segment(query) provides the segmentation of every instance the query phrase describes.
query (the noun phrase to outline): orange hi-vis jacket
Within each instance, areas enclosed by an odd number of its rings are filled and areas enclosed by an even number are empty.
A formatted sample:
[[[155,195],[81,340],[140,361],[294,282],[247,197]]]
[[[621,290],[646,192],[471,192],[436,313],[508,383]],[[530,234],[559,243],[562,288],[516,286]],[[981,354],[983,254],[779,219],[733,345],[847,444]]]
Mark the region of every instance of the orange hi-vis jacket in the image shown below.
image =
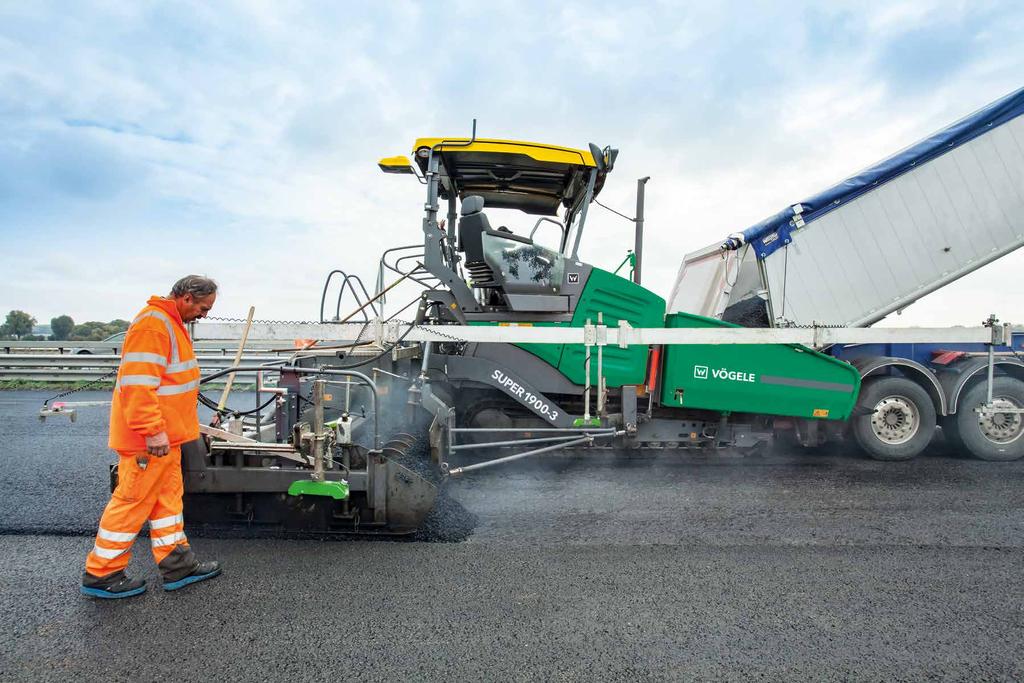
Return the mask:
[[[166,431],[171,447],[199,437],[197,406],[200,372],[190,338],[173,301],[154,295],[132,323],[125,338],[113,398],[110,421],[109,448],[120,451],[146,451],[145,438]]]

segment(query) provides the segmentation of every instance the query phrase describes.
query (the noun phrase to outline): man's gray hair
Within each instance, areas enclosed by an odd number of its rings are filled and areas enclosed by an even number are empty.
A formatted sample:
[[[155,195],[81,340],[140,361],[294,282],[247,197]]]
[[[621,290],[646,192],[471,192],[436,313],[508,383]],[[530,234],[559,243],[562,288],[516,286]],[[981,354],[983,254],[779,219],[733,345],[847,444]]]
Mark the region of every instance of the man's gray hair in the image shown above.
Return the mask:
[[[188,275],[178,280],[173,286],[171,292],[171,297],[182,297],[186,295],[190,295],[196,299],[206,297],[217,292],[218,287],[217,283],[213,280],[204,276],[196,275]]]

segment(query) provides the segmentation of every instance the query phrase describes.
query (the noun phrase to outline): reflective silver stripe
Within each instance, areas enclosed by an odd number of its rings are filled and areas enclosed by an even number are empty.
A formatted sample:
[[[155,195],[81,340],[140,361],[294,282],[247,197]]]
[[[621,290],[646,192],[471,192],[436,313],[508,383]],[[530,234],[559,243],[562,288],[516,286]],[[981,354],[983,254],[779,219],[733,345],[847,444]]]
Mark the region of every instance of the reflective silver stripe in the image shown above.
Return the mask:
[[[765,375],[761,375],[760,382],[766,384],[807,388],[825,391],[829,391],[845,393],[852,393],[854,389],[854,385],[841,383],[812,380],[778,376]]]
[[[93,552],[98,556],[105,559],[113,559],[126,552],[130,549],[130,547],[121,549],[111,549],[103,548],[97,545],[94,545]]]
[[[157,394],[164,396],[186,393],[199,387],[199,380],[194,380],[184,384],[176,385],[166,385],[160,386],[157,390]]]
[[[185,533],[180,531],[169,535],[160,537],[154,537],[151,539],[152,547],[159,547],[178,544],[186,540]]]
[[[159,354],[142,352],[133,352],[123,354],[121,360],[122,363],[131,362],[140,362],[157,364],[163,367],[166,367],[168,363],[167,359]]]
[[[183,523],[183,514],[179,514],[154,520],[150,520],[150,529],[157,529],[164,528]]]
[[[102,539],[114,542],[133,542],[136,536],[136,533],[113,532],[100,527],[97,536]]]
[[[180,372],[198,367],[198,362],[195,358],[190,360],[177,363],[173,363],[167,366],[166,372],[169,374]]]
[[[171,363],[178,363],[180,359],[174,325],[168,316],[162,312],[158,311],[150,311],[140,315],[132,321],[132,325],[148,317],[154,317],[162,321],[167,329],[170,338],[171,348]]]
[[[121,386],[128,386],[133,385],[158,387],[160,384],[160,378],[149,375],[123,375],[118,380],[118,384]]]

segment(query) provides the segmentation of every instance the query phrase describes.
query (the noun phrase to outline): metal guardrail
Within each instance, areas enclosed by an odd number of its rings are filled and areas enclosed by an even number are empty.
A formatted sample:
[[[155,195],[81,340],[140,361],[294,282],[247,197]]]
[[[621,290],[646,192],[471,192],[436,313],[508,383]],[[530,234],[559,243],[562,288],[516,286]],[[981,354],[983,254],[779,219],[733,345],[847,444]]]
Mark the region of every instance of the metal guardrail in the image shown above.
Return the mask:
[[[49,354],[27,353],[2,353],[0,357],[0,380],[27,380],[47,382],[90,381],[102,377],[118,367],[121,356],[113,354]],[[226,369],[233,364],[234,356],[218,355],[197,355],[201,373],[207,375]],[[241,364],[250,366],[285,360],[283,355],[249,353],[242,356]],[[236,381],[254,382],[256,377],[254,372],[239,373]]]
[[[6,354],[19,353],[53,353],[65,355],[116,354],[120,352],[122,344],[117,343],[90,341],[27,341],[1,340],[0,345],[0,353]],[[232,355],[238,350],[238,339],[233,340],[210,340],[194,341],[193,346],[196,353]],[[289,344],[281,341],[267,340],[248,340],[244,350],[249,353],[289,353],[293,351]]]

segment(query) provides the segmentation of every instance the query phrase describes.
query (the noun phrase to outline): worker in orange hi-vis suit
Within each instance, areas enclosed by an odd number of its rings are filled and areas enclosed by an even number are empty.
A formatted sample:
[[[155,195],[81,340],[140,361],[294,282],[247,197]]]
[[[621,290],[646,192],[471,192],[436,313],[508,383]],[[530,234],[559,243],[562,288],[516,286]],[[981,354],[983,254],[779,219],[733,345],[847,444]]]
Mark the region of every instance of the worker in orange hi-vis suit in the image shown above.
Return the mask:
[[[145,592],[145,580],[129,578],[125,573],[136,536],[148,520],[153,554],[162,575],[164,590],[174,590],[221,574],[219,562],[198,562],[184,534],[182,493],[181,444],[199,438],[197,407],[200,372],[185,324],[206,316],[216,300],[217,284],[208,278],[190,275],[176,282],[168,298],[152,296],[130,326],[125,339],[111,407],[109,447],[119,452],[118,483],[101,517],[95,543],[87,558],[80,592],[98,598],[125,598]]]

